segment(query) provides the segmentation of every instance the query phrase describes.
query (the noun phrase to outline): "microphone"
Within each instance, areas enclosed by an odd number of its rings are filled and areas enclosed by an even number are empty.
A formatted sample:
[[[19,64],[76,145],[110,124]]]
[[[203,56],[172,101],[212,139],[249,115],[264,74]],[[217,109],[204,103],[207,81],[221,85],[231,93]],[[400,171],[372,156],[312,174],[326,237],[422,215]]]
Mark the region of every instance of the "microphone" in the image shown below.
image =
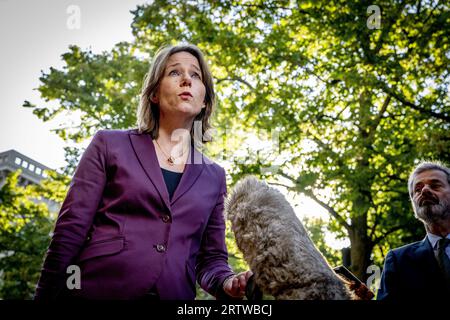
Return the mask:
[[[281,192],[252,176],[248,176],[236,184],[232,191],[225,200],[225,215],[231,222],[237,245],[254,274],[251,283],[252,287],[256,286],[264,294],[273,296],[277,300],[345,300],[358,299],[349,288],[348,283],[336,274],[316,247],[308,235],[306,230],[295,214],[293,209]]]

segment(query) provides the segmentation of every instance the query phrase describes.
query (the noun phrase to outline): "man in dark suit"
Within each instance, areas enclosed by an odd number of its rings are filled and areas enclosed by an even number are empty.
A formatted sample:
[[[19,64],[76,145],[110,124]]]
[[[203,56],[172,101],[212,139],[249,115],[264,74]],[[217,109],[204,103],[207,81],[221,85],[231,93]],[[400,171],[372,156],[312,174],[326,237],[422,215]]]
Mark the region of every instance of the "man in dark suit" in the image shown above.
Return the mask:
[[[377,297],[378,300],[391,300],[395,301],[409,299],[428,299],[433,300],[450,298],[450,183],[450,169],[438,162],[423,162],[417,166],[410,176],[408,183],[408,187],[415,215],[420,220],[424,223],[427,235],[423,240],[390,251],[385,260],[385,264]]]

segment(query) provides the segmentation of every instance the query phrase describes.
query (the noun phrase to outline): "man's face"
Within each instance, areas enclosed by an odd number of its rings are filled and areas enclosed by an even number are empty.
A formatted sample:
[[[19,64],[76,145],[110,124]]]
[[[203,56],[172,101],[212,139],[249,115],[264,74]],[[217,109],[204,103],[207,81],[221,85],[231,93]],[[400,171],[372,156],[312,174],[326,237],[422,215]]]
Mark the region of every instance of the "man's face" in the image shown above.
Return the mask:
[[[427,170],[419,174],[414,178],[412,186],[412,199],[414,211],[417,218],[428,224],[434,224],[444,220],[450,219],[450,186],[447,180],[447,176],[443,171],[437,170]]]

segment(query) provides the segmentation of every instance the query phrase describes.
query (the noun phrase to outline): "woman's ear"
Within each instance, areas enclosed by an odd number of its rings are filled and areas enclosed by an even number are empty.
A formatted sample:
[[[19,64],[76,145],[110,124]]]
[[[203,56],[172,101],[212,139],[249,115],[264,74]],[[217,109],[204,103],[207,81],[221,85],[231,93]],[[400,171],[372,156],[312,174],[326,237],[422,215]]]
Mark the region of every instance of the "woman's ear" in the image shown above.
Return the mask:
[[[156,94],[153,94],[150,99],[151,102],[156,104],[160,101],[159,100]]]

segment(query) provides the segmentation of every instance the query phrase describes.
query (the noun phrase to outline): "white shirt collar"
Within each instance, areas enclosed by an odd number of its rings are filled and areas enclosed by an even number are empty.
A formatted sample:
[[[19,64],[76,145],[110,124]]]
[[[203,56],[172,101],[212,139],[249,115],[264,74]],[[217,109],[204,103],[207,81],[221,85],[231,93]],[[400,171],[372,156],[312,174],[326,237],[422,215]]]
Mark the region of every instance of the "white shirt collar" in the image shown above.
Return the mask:
[[[427,237],[431,244],[433,249],[436,250],[437,250],[437,244],[440,239],[442,239],[442,237],[431,233],[429,232],[427,232]],[[450,234],[448,234],[446,238],[450,239]]]

